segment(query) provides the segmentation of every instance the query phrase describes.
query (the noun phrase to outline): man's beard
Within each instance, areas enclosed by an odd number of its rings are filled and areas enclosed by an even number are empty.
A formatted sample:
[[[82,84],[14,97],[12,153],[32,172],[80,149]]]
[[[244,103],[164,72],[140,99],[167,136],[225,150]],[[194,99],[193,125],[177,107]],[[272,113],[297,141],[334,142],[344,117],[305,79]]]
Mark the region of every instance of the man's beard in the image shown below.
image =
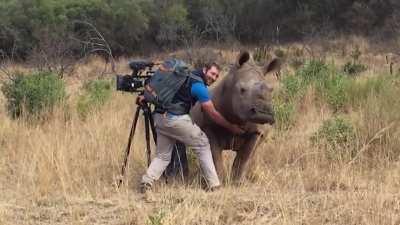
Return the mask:
[[[209,78],[204,79],[206,80],[206,85],[209,86],[214,82]]]

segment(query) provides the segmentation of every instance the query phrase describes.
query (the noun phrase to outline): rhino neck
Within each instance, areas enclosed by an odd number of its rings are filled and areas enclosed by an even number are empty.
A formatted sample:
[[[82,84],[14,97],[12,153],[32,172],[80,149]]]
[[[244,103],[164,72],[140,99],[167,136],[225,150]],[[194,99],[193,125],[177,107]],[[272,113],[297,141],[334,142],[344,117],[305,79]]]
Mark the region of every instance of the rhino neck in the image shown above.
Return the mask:
[[[211,89],[213,103],[218,112],[219,112],[230,122],[236,124],[240,124],[244,123],[233,113],[232,99],[232,95],[231,90],[232,89],[228,88],[230,85],[230,77],[229,76],[224,78],[212,91]]]

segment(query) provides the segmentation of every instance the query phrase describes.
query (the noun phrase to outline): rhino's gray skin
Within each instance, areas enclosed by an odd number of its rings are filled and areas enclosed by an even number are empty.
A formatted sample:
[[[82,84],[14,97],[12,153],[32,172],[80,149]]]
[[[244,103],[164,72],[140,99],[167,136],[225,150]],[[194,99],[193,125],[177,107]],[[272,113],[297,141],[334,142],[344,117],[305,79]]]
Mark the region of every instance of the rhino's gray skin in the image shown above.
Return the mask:
[[[263,67],[257,66],[251,58],[248,52],[243,52],[239,54],[237,61],[230,71],[216,87],[211,90],[212,96],[212,100],[216,108],[225,118],[231,122],[242,126],[246,128],[246,134],[239,136],[235,136],[227,130],[213,122],[206,113],[203,113],[199,104],[195,105],[191,112],[192,118],[208,136],[210,142],[213,159],[219,176],[222,178],[223,168],[222,150],[229,149],[233,150],[237,152],[232,168],[232,177],[235,181],[241,179],[249,159],[255,147],[258,136],[262,134],[263,129],[262,126],[267,123],[274,124],[274,114],[271,102],[272,94],[272,89],[265,80],[265,75],[270,72],[277,70],[281,63],[276,59],[272,61],[267,65]]]

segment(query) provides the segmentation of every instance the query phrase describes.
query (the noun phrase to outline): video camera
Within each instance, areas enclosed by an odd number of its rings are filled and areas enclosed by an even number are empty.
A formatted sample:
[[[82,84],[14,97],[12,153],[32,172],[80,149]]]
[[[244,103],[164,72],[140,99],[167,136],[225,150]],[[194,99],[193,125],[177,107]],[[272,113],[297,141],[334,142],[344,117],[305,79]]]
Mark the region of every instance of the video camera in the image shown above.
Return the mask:
[[[132,74],[124,75],[116,75],[116,89],[120,91],[133,92],[137,92],[139,93],[143,91],[143,88],[148,81],[150,77],[154,74],[153,67],[155,64],[154,62],[146,61],[132,61],[128,64],[132,72]]]

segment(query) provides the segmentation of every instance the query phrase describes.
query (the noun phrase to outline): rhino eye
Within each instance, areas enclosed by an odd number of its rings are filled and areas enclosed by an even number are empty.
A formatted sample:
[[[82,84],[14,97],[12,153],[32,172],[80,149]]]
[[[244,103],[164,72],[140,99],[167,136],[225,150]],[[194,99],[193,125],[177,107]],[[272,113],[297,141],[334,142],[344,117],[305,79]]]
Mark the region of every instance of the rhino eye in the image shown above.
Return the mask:
[[[240,93],[243,94],[247,91],[246,89],[242,87],[241,89],[240,87]]]

